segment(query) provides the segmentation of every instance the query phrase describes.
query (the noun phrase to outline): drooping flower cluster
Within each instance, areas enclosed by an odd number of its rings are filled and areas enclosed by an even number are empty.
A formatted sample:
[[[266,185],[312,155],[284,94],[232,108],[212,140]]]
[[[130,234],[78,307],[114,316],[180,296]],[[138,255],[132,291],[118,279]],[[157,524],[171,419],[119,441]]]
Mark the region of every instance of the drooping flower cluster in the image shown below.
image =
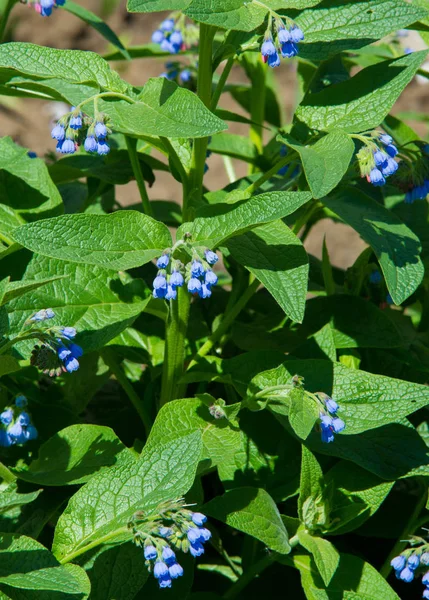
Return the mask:
[[[366,142],[357,155],[358,160],[362,176],[366,177],[367,181],[371,183],[375,186],[383,186],[386,182],[386,178],[394,174],[398,169],[398,164],[394,158],[398,154],[398,150],[394,144],[391,136],[385,133],[380,134],[375,133],[370,140],[369,137]]]
[[[51,15],[53,11],[53,9],[57,7],[64,6],[66,0],[28,0],[26,3],[42,16],[47,17]]]
[[[154,514],[146,517],[143,513],[136,513],[131,521],[129,526],[133,533],[133,540],[136,545],[143,548],[145,563],[148,569],[158,581],[160,588],[171,588],[173,580],[183,575],[184,571],[178,562],[173,548],[177,551],[188,552],[194,557],[200,557],[204,552],[204,545],[211,537],[211,533],[204,525],[208,518],[201,513],[188,510],[182,499],[176,501],[164,503],[158,506]]]
[[[79,369],[79,363],[78,359],[83,355],[83,349],[72,341],[75,337],[77,332],[74,327],[53,326],[43,330],[38,329],[34,331],[42,342],[41,346],[37,345],[33,349],[30,361],[33,366],[37,366],[46,374],[52,376],[59,375],[63,372],[67,372],[71,373]],[[26,324],[35,325],[55,317],[55,313],[51,308],[40,310],[34,314],[27,320]],[[30,328],[29,333],[33,330]]]
[[[424,599],[429,599],[429,570],[426,569],[429,565],[429,545],[421,538],[413,537],[411,543],[415,544],[420,542],[421,544],[418,548],[408,549],[392,559],[391,565],[395,571],[396,577],[404,582],[409,583],[413,581],[417,575],[422,574],[422,582],[425,587],[422,595]]]
[[[165,65],[165,71],[160,74],[160,78],[161,77],[185,86],[190,87],[191,83],[195,82],[196,78],[196,72],[195,68],[189,67],[185,67],[179,62],[166,62]]]
[[[207,298],[211,296],[212,292],[212,286],[216,285],[218,281],[218,277],[210,267],[218,262],[218,257],[216,253],[206,248],[203,259],[194,251],[193,259],[185,265],[179,260],[171,258],[171,251],[167,250],[164,253],[157,261],[158,272],[153,282],[153,296],[156,298],[163,298],[167,300],[175,300],[177,296],[177,288],[181,287],[186,283],[188,291],[193,294],[197,294],[201,298]]]
[[[52,130],[51,135],[53,139],[57,140],[57,144],[56,148],[59,153],[66,154],[74,154],[79,146],[83,144],[86,151],[90,153],[96,153],[100,155],[105,155],[109,153],[110,148],[107,142],[108,136],[111,132],[107,124],[107,119],[105,115],[97,112],[95,120],[82,112],[79,107],[72,107],[70,112],[60,118]]]
[[[320,412],[320,425],[322,442],[329,443],[333,442],[336,433],[342,432],[345,428],[345,424],[343,420],[337,416],[337,413],[340,408],[337,402],[327,395],[319,392],[317,395],[324,405],[324,406]]]
[[[292,20],[286,17],[286,24],[280,16],[274,19],[270,19],[270,23],[264,36],[264,40],[261,46],[261,53],[263,61],[273,68],[280,66],[280,55],[284,58],[292,58],[298,54],[298,44],[304,40],[304,33]]]
[[[23,410],[28,404],[27,400],[22,394],[16,397],[14,406],[4,408],[0,415],[0,446],[5,447],[9,447],[13,445],[22,445],[37,438],[38,434],[37,430],[33,424],[30,415],[27,411]]]
[[[177,54],[179,51],[188,49],[197,43],[198,39],[198,28],[193,24],[186,24],[184,16],[179,13],[174,13],[162,22],[157,30],[152,33],[152,42],[159,45],[163,51],[172,54]]]

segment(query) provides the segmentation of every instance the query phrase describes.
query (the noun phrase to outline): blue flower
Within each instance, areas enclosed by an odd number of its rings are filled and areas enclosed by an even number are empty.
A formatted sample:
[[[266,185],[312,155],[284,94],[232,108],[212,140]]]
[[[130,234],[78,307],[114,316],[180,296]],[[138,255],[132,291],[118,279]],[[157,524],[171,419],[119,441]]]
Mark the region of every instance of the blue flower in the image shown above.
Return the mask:
[[[164,269],[168,266],[169,262],[169,255],[167,254],[163,254],[162,256],[158,258],[156,264],[159,269]]]
[[[12,422],[14,414],[12,409],[10,408],[6,408],[0,415],[0,420],[4,425],[8,425]]]
[[[165,298],[167,291],[167,287],[164,288],[154,289],[152,294],[155,299],[161,299]]]
[[[274,68],[280,66],[280,58],[276,52],[275,54],[268,56],[268,65],[272,68]]]
[[[387,163],[388,155],[384,152],[380,150],[376,150],[373,155],[376,167],[377,166],[381,166]]]
[[[426,588],[423,592],[423,598],[428,599],[429,599],[429,588]]]
[[[156,290],[165,289],[166,291],[167,285],[167,281],[164,275],[160,274],[154,279],[153,284],[153,288]]]
[[[144,547],[144,556],[146,560],[152,560],[156,559],[157,555],[157,551],[155,547],[153,545],[149,545]]]
[[[205,283],[208,285],[213,286],[211,285],[216,285],[218,281],[218,277],[217,276],[212,270],[208,270],[205,274]]]
[[[20,425],[24,427],[28,426],[31,422],[30,415],[26,412],[23,411],[20,415],[19,415],[17,420]]]
[[[289,31],[284,27],[283,27],[279,29],[278,34],[278,40],[281,44],[284,43],[291,41],[291,35]]]
[[[184,83],[186,83],[190,81],[192,77],[191,71],[188,69],[184,69],[180,74],[180,80]]]
[[[191,543],[190,548],[190,552],[193,557],[197,557],[201,556],[204,552],[204,548],[202,544],[198,541],[194,543]]]
[[[173,31],[175,23],[175,22],[173,19],[169,18],[161,22],[159,29],[163,32],[169,32]]]
[[[339,433],[345,429],[345,424],[343,420],[337,417],[333,419],[332,423],[332,427],[335,433]]]
[[[158,580],[160,589],[161,588],[171,588],[172,584],[172,581],[169,574],[164,576],[163,576]]]
[[[375,167],[370,172],[369,177],[369,181],[375,186],[381,186],[385,184],[385,180],[383,176],[383,175],[379,169]]]
[[[290,41],[290,42],[283,43],[281,46],[281,51],[282,57],[291,58],[292,58],[298,54],[298,49],[295,43]]]
[[[394,557],[390,563],[394,570],[397,571],[401,571],[405,568],[406,561],[405,557],[401,555]]]
[[[53,7],[56,1],[52,0],[40,0],[41,12],[40,14],[43,16],[50,16],[52,13]]]
[[[104,138],[106,137],[108,132],[107,129],[106,125],[102,122],[98,121],[99,122],[96,122],[94,130],[97,137],[98,138]]]
[[[0,447],[8,447],[12,445],[13,441],[9,434],[4,430],[0,428]]]
[[[97,146],[97,153],[100,155],[106,155],[110,152],[110,148],[108,144],[107,144],[105,140],[100,138],[98,141]]]
[[[217,255],[214,251],[208,250],[206,250],[205,253],[205,258],[208,264],[213,265],[217,263],[219,259]]]
[[[72,356],[73,356],[76,358],[80,358],[83,354],[83,349],[78,345],[74,343],[70,343],[68,347],[71,352]]]
[[[201,541],[201,537],[200,530],[198,527],[191,527],[187,532],[187,536],[190,543],[193,544]]]
[[[153,43],[160,44],[165,39],[164,37],[164,33],[160,30],[155,30],[157,31],[153,32],[152,37],[151,39]]]
[[[52,309],[48,308],[49,309],[43,309],[37,312],[29,318],[29,321],[34,321],[39,322],[44,321],[52,318],[56,315]]]
[[[175,579],[183,575],[184,572],[182,567],[176,562],[169,567],[169,574],[171,578],[171,579]]]
[[[162,550],[162,557],[167,566],[169,566],[173,565],[176,561],[176,556],[173,550],[168,546],[164,546]]]
[[[67,357],[64,362],[66,370],[70,373],[74,372],[78,370],[80,366],[78,361],[75,357],[71,355],[72,356]]]
[[[74,115],[70,118],[69,127],[75,130],[79,130],[82,126],[82,117],[81,113],[76,114],[78,115]]]
[[[327,409],[329,413],[334,414],[339,410],[339,406],[337,402],[331,398],[329,396],[326,400],[325,398],[325,404]]]
[[[64,337],[65,337],[69,340],[73,339],[76,335],[76,329],[73,327],[61,327],[60,330],[60,334]]]
[[[205,283],[202,283],[200,290],[198,292],[200,298],[206,299],[212,295],[212,290],[211,292],[210,286]]]
[[[168,567],[165,563],[161,561],[157,561],[155,564],[154,569],[154,576],[157,580],[158,579],[164,576],[169,575]]]
[[[203,514],[198,512],[194,512],[193,514],[192,512],[191,518],[194,524],[198,526],[201,526],[207,521],[207,517]]]
[[[300,42],[304,40],[304,34],[302,30],[296,25],[295,24],[291,27],[290,32],[290,37],[291,39],[295,44]]]
[[[24,435],[27,441],[31,441],[37,439],[38,435],[38,432],[36,428],[31,424],[26,427],[24,431]]]
[[[390,156],[393,158],[398,154],[398,150],[395,145],[391,144],[385,146],[385,150],[389,156]]]
[[[409,583],[409,582],[413,581],[414,577],[414,571],[408,567],[405,567],[399,574],[399,578],[405,582]]]
[[[170,284],[167,285],[167,290],[165,295],[165,299],[168,300],[175,300],[177,297],[177,291],[175,287],[174,287]]]
[[[76,149],[75,143],[73,139],[68,138],[63,141],[64,142],[59,142],[57,146],[57,150],[61,153],[66,154],[71,154],[75,153]]]
[[[159,535],[164,538],[166,538],[170,537],[173,533],[172,529],[168,527],[160,527],[159,530]]]
[[[21,444],[25,444],[26,439],[22,425],[18,422],[16,422],[8,428],[7,432],[13,443]]]
[[[170,36],[169,41],[174,47],[177,47],[177,51],[179,51],[181,47],[183,42],[183,38],[182,33],[178,30],[174,30]]]
[[[398,164],[394,159],[389,156],[388,155],[387,162],[382,166],[381,171],[384,177],[388,177],[396,172],[398,168]]]
[[[84,147],[85,151],[92,153],[97,151],[98,144],[94,136],[89,136],[85,138]]]
[[[212,536],[211,531],[204,527],[201,527],[199,531],[200,531],[200,538],[201,544],[210,540]]]
[[[425,586],[429,586],[429,571],[425,573],[422,578],[422,582]]]
[[[57,348],[57,352],[58,356],[61,361],[65,361],[72,354],[68,347],[62,344],[60,344]]]
[[[268,57],[273,55],[277,55],[276,47],[275,46],[272,39],[268,38],[269,39],[265,39],[261,47],[261,53],[263,57]]]
[[[379,135],[378,138],[382,144],[386,146],[393,143],[393,138],[389,135],[385,133],[383,133]]]
[[[331,425],[327,425],[322,422],[321,425],[321,438],[322,442],[326,443],[330,443],[334,441],[334,434],[333,429]]]
[[[25,396],[21,395],[20,395],[16,397],[15,402],[16,407],[21,408],[27,406],[28,402]]]
[[[204,268],[201,262],[197,260],[193,260],[192,264],[191,265],[191,275],[194,277],[199,277],[203,275],[204,275]]]
[[[65,137],[65,129],[63,125],[59,123],[57,123],[51,132],[51,136],[52,138],[57,140],[58,141],[63,141]]]
[[[418,554],[413,554],[408,558],[407,563],[407,567],[413,570],[417,569],[420,563],[420,558]]]
[[[184,279],[182,275],[179,271],[173,270],[173,271],[170,277],[170,282],[171,286],[176,287],[182,287],[184,282]]]
[[[426,566],[429,565],[429,552],[424,552],[421,556],[420,558],[421,564],[426,565]]]

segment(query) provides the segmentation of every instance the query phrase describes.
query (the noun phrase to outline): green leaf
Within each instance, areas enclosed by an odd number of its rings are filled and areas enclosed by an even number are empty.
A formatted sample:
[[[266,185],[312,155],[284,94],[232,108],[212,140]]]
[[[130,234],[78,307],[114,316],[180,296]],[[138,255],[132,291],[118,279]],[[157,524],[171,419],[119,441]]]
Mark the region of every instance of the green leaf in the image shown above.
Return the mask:
[[[121,210],[109,215],[90,215],[84,214],[66,215],[25,225],[13,232],[14,239],[23,246],[42,255],[73,262],[96,265],[117,270],[124,270],[143,265],[161,254],[164,249],[172,245],[171,236],[166,226],[143,214],[136,211]]]
[[[298,143],[289,136],[283,135],[278,135],[278,140],[295,150],[300,155],[306,178],[309,186],[314,198],[318,199],[324,197],[338,185],[346,172],[349,166],[355,147],[351,138],[345,133],[341,131],[334,131],[323,137],[311,146],[304,146]]]
[[[61,50],[40,46],[34,44],[18,42],[11,42],[0,46],[0,82],[6,82],[12,77],[21,76],[42,79],[49,79],[56,78],[77,84],[89,84],[97,86],[102,89],[120,93],[125,93],[130,86],[120,78],[116,72],[112,71],[108,63],[96,53],[78,50]]]
[[[311,194],[307,192],[269,192],[237,200],[233,202],[223,202],[210,206],[202,207],[192,225],[185,225],[183,229],[191,228],[193,241],[199,245],[205,245],[213,248],[223,243],[229,238],[240,234],[259,225],[282,218],[292,213],[311,199]]]
[[[205,137],[227,129],[227,124],[212,113],[196,95],[190,91],[179,86],[175,83],[164,78],[153,78],[148,80],[139,95],[132,104],[122,101],[107,101],[101,99],[99,103],[100,110],[110,116],[115,131],[138,137],[149,135],[176,138],[192,137],[194,138]]]
[[[325,501],[324,494],[325,488],[323,474],[322,470],[315,456],[303,444],[302,449],[301,471],[300,484],[300,492],[298,500],[298,512],[299,518],[308,530],[313,530],[325,526],[328,522],[329,518],[328,509]]]
[[[3,513],[12,509],[18,507],[25,505],[34,501],[38,497],[42,490],[38,490],[33,492],[27,493],[17,493],[17,484],[13,483],[4,489],[0,495],[0,513]]]
[[[53,555],[43,546],[36,541],[28,537],[19,535],[2,533],[0,537],[0,555],[1,559],[0,578],[0,590],[5,592],[13,598],[18,597],[15,593],[14,589],[20,590],[19,598],[28,599],[44,598],[51,600],[56,596],[48,592],[56,592],[61,593],[61,598],[65,600],[73,598],[83,599],[88,597],[88,581],[84,571],[74,564],[72,567],[60,565]],[[37,590],[38,596],[29,592]]]
[[[52,323],[59,325],[75,326],[79,334],[79,342],[87,352],[101,347],[125,330],[145,308],[149,301],[149,290],[138,280],[134,280],[119,276],[117,272],[90,265],[80,265],[35,255],[28,265],[22,281],[28,280],[32,282],[40,276],[42,281],[48,274],[55,273],[66,276],[43,286],[11,301],[7,306],[12,334],[19,334],[27,318],[36,311],[45,308],[53,308],[56,316]]]
[[[247,137],[237,135],[228,133],[226,134],[221,133],[212,137],[209,146],[209,150],[218,154],[232,157],[255,165],[259,156],[258,150],[254,143]]]
[[[63,8],[63,9],[79,18],[87,24],[94,28],[97,31],[109,42],[118,49],[126,59],[131,59],[126,49],[118,37],[114,32],[100,17],[83,7],[69,0],[67,0]]]
[[[308,257],[298,237],[281,221],[275,221],[243,234],[229,239],[226,244],[233,257],[244,266],[263,284],[276,300],[289,318],[296,322],[302,322],[304,314],[308,282]]]
[[[298,534],[299,543],[312,554],[318,570],[326,587],[330,585],[329,584],[336,571],[340,561],[340,556],[338,552],[335,548],[329,541],[317,536],[313,536],[305,531],[301,530]]]
[[[256,538],[272,550],[287,555],[291,550],[289,545],[287,532],[276,505],[268,493],[262,489],[244,487],[227,491],[223,496],[215,498],[203,506],[203,511],[207,514],[226,523],[232,527]]]
[[[51,179],[44,161],[38,158],[30,158],[26,149],[14,143],[9,137],[0,138],[0,197],[2,204],[12,208],[17,215],[28,221],[57,215],[63,212],[61,196]],[[15,217],[11,224],[15,227]],[[0,48],[0,55],[4,46],[3,44]],[[2,205],[2,212],[7,209]],[[8,232],[11,232],[11,228],[7,227]]]
[[[400,600],[398,596],[378,571],[368,563],[358,557],[342,553],[337,570],[329,585],[325,586],[322,579],[312,565],[309,556],[294,554],[293,558],[294,564],[301,574],[301,582],[305,593],[308,600],[336,600],[340,598],[347,600]]]
[[[399,305],[411,295],[419,286],[423,278],[424,268],[419,256],[421,249],[420,241],[414,233],[395,215],[380,204],[358,190],[348,188],[337,196],[323,199],[324,204],[360,234],[360,235],[372,248],[377,257],[389,291],[394,302]]]
[[[296,19],[297,23],[305,33],[305,43],[300,44],[300,57],[307,59],[319,61],[321,57],[325,59],[330,55],[347,50],[357,49],[372,43],[399,29],[404,28],[424,18],[426,11],[401,0],[372,0],[370,11],[365,3],[357,2],[345,2],[341,0],[326,0],[313,9],[303,10]]]
[[[0,306],[1,306],[33,290],[35,290],[41,287],[49,284],[60,279],[62,279],[65,277],[60,275],[40,280],[30,281],[19,281],[7,283],[6,292],[2,300],[0,300]]]
[[[165,11],[182,10],[186,8],[191,0],[128,0],[127,7],[128,12],[143,12],[141,13],[152,12]]]
[[[114,465],[119,466],[126,464],[133,458],[133,454],[125,447],[111,428],[95,425],[73,425],[58,432],[40,447],[37,459],[32,461],[26,470],[18,468],[12,469],[16,476],[26,481],[42,485],[55,486],[81,484],[89,480],[93,474]]]
[[[0,355],[0,377],[20,370],[20,365],[16,358],[12,356],[2,354],[4,355]]]
[[[298,437],[305,440],[311,432],[319,416],[319,409],[316,403],[309,400],[302,389],[292,389],[288,397],[289,410],[288,411],[289,422],[292,428]]]
[[[129,520],[136,510],[152,511],[163,501],[172,500],[183,496],[193,484],[202,449],[201,435],[199,431],[168,443],[151,445],[143,450],[139,460],[129,459],[128,463],[111,467],[105,471],[96,475],[71,498],[66,509],[59,519],[55,532],[53,551],[59,560],[71,556],[81,554],[90,548],[108,541],[128,541],[131,535],[125,531]]]
[[[420,51],[392,60],[387,60],[366,68],[357,73],[354,77],[347,81],[332,85],[317,93],[307,93],[295,114],[295,123],[304,123],[308,128],[324,131],[330,131],[334,129],[341,129],[348,133],[360,132],[377,127],[386,116],[403,90],[412,79],[421,65],[426,59],[427,51]]]

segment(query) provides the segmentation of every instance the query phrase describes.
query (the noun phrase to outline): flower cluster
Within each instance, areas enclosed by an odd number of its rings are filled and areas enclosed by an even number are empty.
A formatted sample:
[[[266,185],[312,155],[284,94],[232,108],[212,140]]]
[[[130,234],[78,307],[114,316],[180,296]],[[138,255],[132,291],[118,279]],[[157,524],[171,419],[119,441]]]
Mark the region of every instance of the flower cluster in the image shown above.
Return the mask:
[[[429,179],[426,178],[418,184],[411,184],[410,189],[406,192],[405,197],[405,203],[410,204],[414,203],[415,200],[422,200],[426,199],[426,198],[429,193]]]
[[[54,8],[65,5],[66,0],[30,0],[26,3],[30,6],[34,8],[34,10],[42,16],[47,17],[51,15]]]
[[[319,399],[323,402],[324,406],[320,413],[320,420],[321,436],[322,442],[329,443],[334,442],[334,434],[339,433],[345,429],[345,424],[343,420],[337,416],[337,412],[340,408],[337,402],[325,394],[321,393],[318,394]]]
[[[171,588],[173,580],[183,575],[184,571],[178,562],[173,548],[185,553],[189,552],[194,557],[200,557],[204,552],[204,545],[211,537],[211,533],[204,525],[208,518],[202,513],[189,511],[181,498],[180,500],[165,503],[157,507],[155,516],[145,518],[144,514],[136,513],[129,525],[133,532],[133,538],[136,545],[143,548],[145,563],[148,569],[158,581],[160,588]]]
[[[12,407],[7,407],[0,413],[0,447],[8,447],[14,445],[22,445],[29,441],[34,440],[39,436],[36,428],[32,423],[30,414],[23,409],[27,406],[27,399],[22,395],[18,395],[15,400],[15,405]]]
[[[78,360],[83,354],[83,349],[72,341],[75,337],[77,332],[74,327],[53,326],[42,331],[40,330],[34,332],[43,342],[41,346],[37,345],[33,349],[30,361],[32,365],[40,368],[43,372],[52,376],[59,375],[63,372],[67,372],[71,373],[79,369],[79,364]],[[26,324],[34,325],[45,321],[54,318],[55,314],[53,310],[49,308],[40,310],[34,314],[27,320]]]
[[[201,298],[207,298],[211,296],[212,292],[212,286],[216,285],[218,281],[218,277],[211,268],[218,261],[218,257],[216,253],[210,250],[206,249],[204,255],[204,259],[195,254],[192,260],[185,265],[180,261],[175,259],[171,259],[171,252],[167,250],[157,261],[158,272],[153,282],[153,294],[154,298],[163,298],[167,300],[175,300],[177,296],[177,288],[183,286],[186,282],[188,291],[193,294],[197,294]]]
[[[356,156],[358,160],[362,176],[366,177],[367,181],[371,183],[375,186],[383,186],[386,182],[386,178],[394,174],[398,169],[398,164],[394,158],[398,154],[398,150],[394,144],[391,136],[387,134],[383,133],[374,135],[371,140],[368,139],[363,147]]]
[[[52,138],[58,141],[56,148],[59,153],[66,154],[73,154],[82,143],[86,151],[90,153],[96,153],[100,155],[105,155],[109,153],[110,148],[107,142],[107,138],[111,131],[106,123],[106,116],[98,113],[94,119],[82,113],[79,107],[72,107],[70,112],[61,117],[51,132]]]
[[[281,18],[276,18],[273,23],[271,20],[267,30],[264,36],[264,40],[261,46],[261,53],[263,61],[273,68],[280,66],[280,55],[284,58],[292,58],[298,54],[298,43],[304,40],[304,32],[291,20],[286,17],[286,25]]]
[[[416,538],[417,541],[422,541],[423,543],[418,549],[408,549],[392,559],[391,564],[395,572],[397,578],[407,583],[412,582],[417,574],[422,571],[427,571],[422,574],[422,582],[425,587],[422,598],[429,599],[429,570],[425,570],[429,563],[429,545],[424,542],[421,538]]]
[[[165,71],[160,74],[160,77],[167,79],[186,86],[190,85],[194,80],[195,82],[196,74],[195,69],[188,67],[183,68],[180,62],[167,62],[165,65]]]
[[[152,42],[159,45],[163,51],[172,54],[177,54],[179,51],[187,49],[198,42],[198,29],[195,25],[191,24],[186,25],[184,16],[175,13],[162,22],[159,27],[152,35]]]

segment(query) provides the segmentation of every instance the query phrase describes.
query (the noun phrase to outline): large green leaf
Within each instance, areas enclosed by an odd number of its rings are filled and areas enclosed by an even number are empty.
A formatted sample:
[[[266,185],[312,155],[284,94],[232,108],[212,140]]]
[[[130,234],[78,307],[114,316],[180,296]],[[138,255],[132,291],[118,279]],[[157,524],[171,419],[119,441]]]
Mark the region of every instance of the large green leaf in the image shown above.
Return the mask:
[[[341,131],[333,131],[309,147],[299,144],[288,136],[281,135],[277,138],[300,154],[302,163],[307,181],[314,198],[321,198],[333,190],[339,183],[348,169],[355,147],[351,138],[345,133]]]
[[[205,513],[226,523],[232,527],[254,537],[262,542],[271,550],[284,554],[289,553],[291,549],[289,545],[287,532],[276,505],[266,490],[249,487],[243,487],[227,491],[224,495],[213,499],[202,507]]]
[[[0,138],[0,200],[2,204],[13,209],[15,213],[27,221],[32,221],[36,219],[61,214],[63,210],[61,196],[50,178],[45,162],[38,158],[30,158],[26,149],[14,143],[10,137]],[[2,206],[2,217],[8,209]],[[0,225],[3,231],[2,222],[4,218],[0,218]],[[11,231],[10,227],[6,226],[6,232]]]
[[[110,91],[121,93],[126,92],[129,87],[110,67],[108,63],[96,53],[78,50],[61,50],[20,42],[13,42],[0,45],[0,82],[6,82],[12,77],[33,77],[41,80],[46,79],[59,78],[63,80],[77,84],[91,84]]]
[[[302,453],[300,483],[300,491],[298,501],[298,514],[300,520],[306,528],[311,531],[323,526],[326,524],[328,517],[327,507],[324,499],[324,482],[322,470],[315,456],[303,444]]]
[[[177,138],[192,137],[196,138],[208,136],[227,129],[227,124],[211,112],[195,94],[164,78],[152,78],[146,83],[139,95],[132,104],[122,101],[99,101],[100,109],[111,117],[114,130],[135,136],[150,135]]]
[[[338,566],[340,560],[340,556],[336,549],[329,541],[317,536],[310,535],[307,531],[301,530],[298,534],[299,541],[302,546],[312,554],[318,570],[326,587],[328,586]]]
[[[115,272],[91,265],[80,265],[35,255],[28,265],[22,281],[33,281],[40,277],[42,281],[50,272],[66,276],[29,292],[11,301],[7,306],[12,335],[20,332],[27,318],[36,311],[45,308],[53,308],[56,316],[52,323],[57,325],[74,326],[79,333],[79,341],[84,347],[85,351],[93,350],[101,347],[128,327],[149,302],[149,291],[140,280],[129,280],[120,276]]]
[[[323,199],[324,204],[355,229],[368,244],[373,248],[381,267],[388,288],[394,302],[399,305],[412,294],[421,283],[424,273],[424,268],[419,256],[421,249],[420,241],[414,233],[391,212],[363,193],[355,189],[348,188],[336,196]]]
[[[427,51],[422,51],[391,60],[387,60],[361,70],[350,80],[329,86],[325,89],[317,93],[308,92],[295,112],[295,120],[304,124],[311,129],[330,131],[334,129],[342,129],[347,132],[360,132],[377,127],[386,116],[401,93],[414,76],[421,65],[426,59]]]
[[[308,282],[308,257],[299,239],[282,221],[275,221],[228,240],[227,246],[234,258],[248,269],[267,288],[285,312],[288,317],[297,322],[302,322],[304,314]]]
[[[64,276],[61,275],[57,276],[51,277],[44,279],[32,281],[23,281],[9,282],[6,287],[6,291],[4,296],[2,300],[0,300],[0,306],[9,302],[27,293],[49,284],[60,279],[64,278]]]
[[[205,245],[211,247],[216,247],[223,243],[229,238],[245,232],[259,225],[282,218],[292,213],[311,199],[311,194],[307,192],[269,192],[231,202],[223,202],[201,208],[193,224],[186,224],[182,227],[184,232],[190,230],[192,234],[192,241],[199,245]]]
[[[165,225],[139,212],[123,210],[107,215],[90,215],[84,214],[66,215],[25,225],[13,232],[14,239],[23,246],[42,255],[73,262],[96,265],[117,270],[128,269],[142,265],[161,254],[164,249],[171,246],[171,235]]]
[[[13,471],[19,478],[32,483],[51,486],[58,486],[84,483],[90,479],[94,473],[111,466],[118,466],[128,463],[133,456],[110,428],[101,426],[83,424],[85,425],[73,425],[60,431],[41,446],[39,450],[38,458],[32,461],[27,469],[18,468]]]
[[[25,493],[18,493],[16,483],[11,483],[7,488],[3,489],[0,495],[0,513],[11,510],[12,509],[32,502],[38,497],[42,490],[38,490],[33,492]]]
[[[54,593],[61,594],[61,598],[65,600],[77,599],[83,600],[89,596],[89,582],[83,570],[74,564],[72,567],[60,565],[53,555],[43,546],[38,542],[28,537],[15,534],[1,533],[0,538],[0,590],[6,593],[7,597],[28,600],[36,600],[36,598],[43,598],[47,600],[53,600],[59,596]],[[14,591],[19,589],[19,595]]]
[[[300,44],[300,56],[307,59],[319,60],[342,51],[357,49],[372,43],[397,30],[406,27],[423,18],[427,13],[423,9],[400,0],[372,0],[370,10],[365,2],[361,2],[338,0],[325,0],[313,9],[307,9],[300,13],[296,21],[305,33],[305,43]]]
[[[128,12],[154,12],[163,11],[182,10],[186,8],[189,4],[191,0],[128,0],[127,6]]]
[[[55,532],[53,552],[61,560],[107,541],[128,541],[131,536],[126,531],[127,524],[134,513],[141,510],[149,512],[155,509],[161,502],[178,498],[184,495],[193,484],[202,449],[201,435],[199,431],[167,443],[151,445],[143,450],[139,460],[129,459],[127,464],[116,466],[96,475],[73,496],[58,522]]]

